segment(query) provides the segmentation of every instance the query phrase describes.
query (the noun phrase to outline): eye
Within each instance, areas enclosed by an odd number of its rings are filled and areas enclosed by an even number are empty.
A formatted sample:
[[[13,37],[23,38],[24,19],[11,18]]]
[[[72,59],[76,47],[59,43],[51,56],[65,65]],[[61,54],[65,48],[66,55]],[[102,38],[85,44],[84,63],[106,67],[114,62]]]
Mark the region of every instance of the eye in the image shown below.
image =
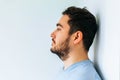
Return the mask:
[[[62,29],[58,27],[57,28],[56,30],[59,31]]]

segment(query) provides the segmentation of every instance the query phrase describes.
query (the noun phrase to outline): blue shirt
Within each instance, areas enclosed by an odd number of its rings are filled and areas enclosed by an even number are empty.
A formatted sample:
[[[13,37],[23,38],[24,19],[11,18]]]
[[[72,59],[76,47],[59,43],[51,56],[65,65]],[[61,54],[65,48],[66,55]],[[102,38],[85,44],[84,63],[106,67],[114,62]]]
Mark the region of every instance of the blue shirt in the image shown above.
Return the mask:
[[[85,61],[78,62],[72,65],[66,69],[61,71],[60,72],[57,76],[55,80],[101,80],[101,79],[95,69],[91,61],[89,60],[83,60]]]

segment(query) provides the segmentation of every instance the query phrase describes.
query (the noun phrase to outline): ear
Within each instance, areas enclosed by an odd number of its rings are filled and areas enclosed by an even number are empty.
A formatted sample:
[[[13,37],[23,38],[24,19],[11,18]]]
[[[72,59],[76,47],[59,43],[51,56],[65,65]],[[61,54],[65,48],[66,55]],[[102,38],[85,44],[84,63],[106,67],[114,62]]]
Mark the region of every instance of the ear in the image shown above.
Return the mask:
[[[77,44],[81,42],[83,38],[83,35],[81,31],[76,31],[78,32],[75,32],[73,37],[74,41],[74,44]]]

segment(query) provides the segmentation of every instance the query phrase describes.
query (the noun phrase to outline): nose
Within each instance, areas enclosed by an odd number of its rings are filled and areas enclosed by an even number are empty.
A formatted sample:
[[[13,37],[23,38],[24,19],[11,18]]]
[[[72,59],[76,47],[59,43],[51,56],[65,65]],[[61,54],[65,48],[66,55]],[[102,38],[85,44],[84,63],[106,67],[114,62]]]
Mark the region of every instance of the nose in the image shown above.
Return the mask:
[[[53,31],[50,36],[53,38],[54,37],[55,37],[54,31]]]

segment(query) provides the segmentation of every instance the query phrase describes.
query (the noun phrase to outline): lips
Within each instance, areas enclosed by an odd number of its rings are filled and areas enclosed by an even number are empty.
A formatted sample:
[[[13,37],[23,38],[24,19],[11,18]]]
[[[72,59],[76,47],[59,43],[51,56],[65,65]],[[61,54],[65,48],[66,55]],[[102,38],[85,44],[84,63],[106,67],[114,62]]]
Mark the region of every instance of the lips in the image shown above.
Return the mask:
[[[52,39],[52,45],[55,44],[55,41],[56,40]]]

